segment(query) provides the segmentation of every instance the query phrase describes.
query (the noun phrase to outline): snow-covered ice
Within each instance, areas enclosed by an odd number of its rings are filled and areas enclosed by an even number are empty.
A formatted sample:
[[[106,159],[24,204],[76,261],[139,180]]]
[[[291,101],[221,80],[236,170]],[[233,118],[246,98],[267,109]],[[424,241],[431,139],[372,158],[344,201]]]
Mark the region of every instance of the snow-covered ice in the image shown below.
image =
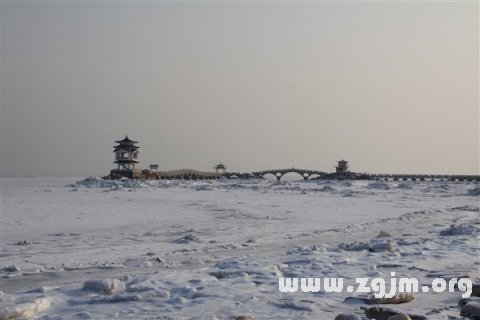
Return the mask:
[[[0,319],[27,317],[46,319],[233,319],[240,316],[249,316],[254,319],[334,319],[337,314],[355,314],[366,319],[364,309],[371,307],[360,294],[344,292],[340,293],[283,293],[278,290],[278,277],[341,277],[350,282],[356,277],[384,277],[388,283],[392,271],[398,276],[418,277],[421,284],[429,284],[434,277],[452,278],[468,275],[475,284],[479,282],[480,251],[479,247],[480,223],[479,185],[474,183],[446,182],[295,181],[275,182],[264,180],[175,181],[146,181],[63,178],[2,178]],[[414,301],[386,307],[431,319],[461,318],[459,304],[462,292],[444,293],[414,293]]]

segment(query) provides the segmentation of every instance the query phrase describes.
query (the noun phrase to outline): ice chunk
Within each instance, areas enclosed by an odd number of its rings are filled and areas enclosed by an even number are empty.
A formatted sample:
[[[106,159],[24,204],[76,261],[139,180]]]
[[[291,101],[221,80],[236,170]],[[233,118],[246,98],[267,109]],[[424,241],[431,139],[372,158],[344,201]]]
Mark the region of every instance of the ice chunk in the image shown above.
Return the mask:
[[[464,224],[462,225],[452,225],[447,229],[443,230],[440,232],[440,236],[450,236],[469,235],[474,235],[478,233],[479,229],[471,225],[468,225]]]
[[[33,317],[38,313],[44,310],[49,307],[51,302],[49,298],[43,297],[32,300],[34,301],[23,303],[17,304],[13,306],[5,306],[0,309],[0,320],[16,318],[29,318]]]
[[[105,279],[101,280],[89,280],[85,281],[82,290],[90,291],[102,294],[109,294],[121,292],[125,291],[126,287],[124,282],[116,279]]]

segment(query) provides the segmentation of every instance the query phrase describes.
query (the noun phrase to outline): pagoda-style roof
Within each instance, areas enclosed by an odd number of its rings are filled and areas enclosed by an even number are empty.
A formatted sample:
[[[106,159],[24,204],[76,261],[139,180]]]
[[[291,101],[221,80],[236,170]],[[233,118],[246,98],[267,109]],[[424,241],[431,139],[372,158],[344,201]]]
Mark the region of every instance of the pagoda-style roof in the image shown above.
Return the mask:
[[[130,139],[129,139],[127,135],[123,140],[114,141],[118,144],[114,146],[114,152],[116,152],[119,150],[124,150],[128,152],[131,152],[136,150],[140,148],[134,144],[139,143]]]
[[[135,141],[134,141],[128,138],[128,134],[123,140],[114,141],[117,143],[122,144],[134,144],[139,142]]]
[[[123,163],[128,164],[135,163],[139,163],[139,162],[135,160],[123,159],[119,159],[113,162],[116,163]]]
[[[216,165],[215,164],[214,169],[225,169],[227,168],[224,164],[220,163]]]
[[[134,151],[140,148],[138,146],[130,145],[116,145],[118,146],[114,146],[114,151],[112,152],[115,152],[119,150],[132,151]]]

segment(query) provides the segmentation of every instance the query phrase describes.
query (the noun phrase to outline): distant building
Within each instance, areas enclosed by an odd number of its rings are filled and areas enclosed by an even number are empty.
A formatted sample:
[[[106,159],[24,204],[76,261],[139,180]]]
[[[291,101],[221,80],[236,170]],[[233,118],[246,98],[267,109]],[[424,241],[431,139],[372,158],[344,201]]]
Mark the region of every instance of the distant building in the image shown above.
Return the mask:
[[[139,163],[136,160],[138,157],[139,150],[138,152],[139,147],[135,145],[139,142],[131,140],[126,136],[123,140],[115,141],[118,145],[114,146],[115,159],[114,163],[118,165],[117,170],[135,170],[135,164]]]
[[[218,164],[213,167],[218,175],[218,173],[226,173],[226,171],[227,167],[224,164],[220,163]]]
[[[349,171],[348,168],[348,161],[342,160],[338,161],[337,162],[337,166],[335,167],[336,169],[336,173],[345,173]]]

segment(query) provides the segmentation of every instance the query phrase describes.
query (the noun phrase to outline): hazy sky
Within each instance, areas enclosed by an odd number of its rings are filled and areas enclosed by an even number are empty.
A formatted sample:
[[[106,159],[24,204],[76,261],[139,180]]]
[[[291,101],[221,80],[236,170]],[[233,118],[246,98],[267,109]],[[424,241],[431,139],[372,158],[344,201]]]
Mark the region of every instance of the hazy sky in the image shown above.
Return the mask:
[[[298,167],[331,171],[336,160],[348,159],[353,171],[404,173],[479,173],[479,2],[341,2],[228,2],[41,2],[34,2],[2,2],[2,171],[4,175],[82,175],[105,174],[113,167],[113,142],[127,135],[140,142],[141,167],[157,162],[164,169],[189,168],[208,170],[220,160],[233,170],[248,171],[271,168]]]

